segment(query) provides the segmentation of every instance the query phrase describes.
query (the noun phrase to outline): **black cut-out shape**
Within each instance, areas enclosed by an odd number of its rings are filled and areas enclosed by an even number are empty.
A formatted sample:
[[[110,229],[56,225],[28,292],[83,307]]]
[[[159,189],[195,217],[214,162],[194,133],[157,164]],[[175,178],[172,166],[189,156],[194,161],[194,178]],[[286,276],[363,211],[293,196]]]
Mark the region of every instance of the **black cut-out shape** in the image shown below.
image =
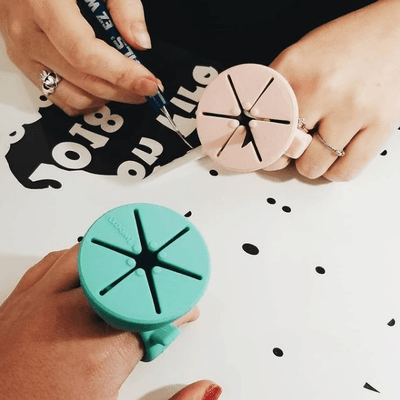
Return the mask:
[[[276,200],[273,198],[269,198],[268,197],[267,202],[272,205],[276,204]]]
[[[379,393],[380,393],[379,391],[366,382],[363,387],[366,389]]]
[[[288,206],[283,206],[282,209],[284,212],[289,213],[291,212],[291,208]]]
[[[67,151],[65,154],[66,157],[71,160],[78,160],[80,158],[79,154],[74,151]]]
[[[395,325],[395,319],[391,319],[387,324],[387,325],[392,327],[393,326]]]
[[[246,243],[242,245],[242,249],[247,253],[251,255],[255,255],[259,254],[259,250],[255,245],[248,243]]]
[[[78,242],[81,242],[83,240],[83,236],[79,236],[77,239]]]
[[[387,150],[383,150],[385,151],[381,151],[383,152],[379,154],[382,156],[386,156],[387,154]]]
[[[185,214],[183,215],[188,218],[191,217],[192,213],[193,212],[189,211]]]
[[[14,137],[15,136],[17,132],[15,131],[9,134],[10,137]]]
[[[218,171],[217,171],[213,169],[209,171],[210,175],[214,176],[218,176]]]
[[[283,351],[279,348],[274,348],[273,350],[273,354],[278,357],[282,357],[284,355]]]
[[[44,95],[42,95],[39,97],[41,101],[47,101],[47,97]]]
[[[326,272],[324,268],[320,266],[317,266],[315,269],[318,274],[325,274],[325,272]]]

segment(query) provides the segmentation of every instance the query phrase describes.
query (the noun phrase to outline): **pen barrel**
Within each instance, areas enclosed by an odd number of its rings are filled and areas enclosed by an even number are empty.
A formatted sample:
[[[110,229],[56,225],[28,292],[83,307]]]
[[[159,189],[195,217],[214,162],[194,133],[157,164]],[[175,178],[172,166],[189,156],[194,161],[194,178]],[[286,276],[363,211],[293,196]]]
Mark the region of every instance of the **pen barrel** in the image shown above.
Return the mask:
[[[132,49],[125,41],[117,29],[109,14],[105,4],[99,0],[78,0],[77,2],[82,14],[89,22],[96,33],[103,39],[118,50],[122,54],[126,57],[131,59],[141,64],[140,60]],[[148,102],[156,112],[157,112],[168,103],[167,102],[161,92],[159,90],[156,95],[147,97]],[[96,27],[101,27],[100,32]],[[95,19],[98,22],[95,24]],[[95,18],[91,18],[92,15]]]
[[[167,104],[167,102],[161,92],[160,91],[154,96],[150,96],[146,98],[148,103],[151,105],[154,110],[158,112],[159,110]]]

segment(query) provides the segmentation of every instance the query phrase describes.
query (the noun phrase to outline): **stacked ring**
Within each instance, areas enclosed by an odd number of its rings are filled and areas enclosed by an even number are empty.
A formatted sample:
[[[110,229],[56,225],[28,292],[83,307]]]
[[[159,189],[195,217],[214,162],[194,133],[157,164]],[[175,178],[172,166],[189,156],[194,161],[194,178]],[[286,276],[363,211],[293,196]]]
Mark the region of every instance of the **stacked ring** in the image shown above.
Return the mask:
[[[315,133],[317,137],[324,146],[333,152],[339,157],[343,157],[345,155],[345,151],[343,150],[339,150],[330,145],[327,141],[324,140],[318,132],[315,132]]]

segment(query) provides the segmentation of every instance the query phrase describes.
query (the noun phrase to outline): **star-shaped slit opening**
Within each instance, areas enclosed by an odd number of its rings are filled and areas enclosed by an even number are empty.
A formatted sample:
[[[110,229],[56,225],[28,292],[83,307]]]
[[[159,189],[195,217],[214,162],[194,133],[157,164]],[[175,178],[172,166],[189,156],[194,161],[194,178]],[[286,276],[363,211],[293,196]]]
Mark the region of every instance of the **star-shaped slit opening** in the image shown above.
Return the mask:
[[[135,265],[129,270],[117,279],[110,283],[99,292],[100,296],[104,296],[130,275],[139,269],[143,269],[149,288],[156,313],[160,315],[162,311],[153,276],[152,271],[154,267],[160,267],[196,280],[202,280],[202,276],[193,272],[159,259],[158,254],[190,231],[190,228],[186,226],[165,243],[156,250],[149,248],[148,243],[139,210],[135,209],[133,213],[142,249],[141,253],[137,254],[126,250],[119,247],[96,238],[91,239],[91,243],[131,258],[135,261]]]
[[[259,100],[274,81],[274,77],[271,78],[256,99],[253,105],[247,110],[244,109],[231,76],[228,73],[227,78],[233,92],[237,103],[240,109],[240,115],[238,116],[209,112],[203,112],[202,115],[207,116],[221,118],[226,118],[232,120],[236,120],[239,122],[239,126],[235,128],[218,152],[217,157],[221,155],[239,127],[243,126],[246,130],[244,139],[241,147],[243,148],[250,143],[252,144],[258,160],[262,163],[262,157],[251,130],[250,123],[252,120],[289,125],[290,121],[278,119],[253,117],[250,112],[256,105]]]

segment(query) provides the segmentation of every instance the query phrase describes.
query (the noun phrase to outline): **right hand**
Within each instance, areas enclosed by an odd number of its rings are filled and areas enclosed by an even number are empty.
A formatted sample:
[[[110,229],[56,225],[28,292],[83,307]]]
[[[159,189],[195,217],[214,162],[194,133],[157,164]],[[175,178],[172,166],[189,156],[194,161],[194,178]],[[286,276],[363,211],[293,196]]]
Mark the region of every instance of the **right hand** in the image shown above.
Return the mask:
[[[156,95],[160,81],[142,65],[126,57],[100,39],[96,38],[93,29],[81,14],[75,0],[0,0],[0,31],[4,39],[7,53],[11,61],[40,89],[43,83],[38,79],[41,70],[56,71],[63,79],[49,99],[70,116],[92,112],[100,108],[108,101],[115,101],[136,104],[145,102],[145,96]],[[141,0],[108,0],[107,7],[119,31],[129,45],[141,50],[152,47],[147,30]]]

